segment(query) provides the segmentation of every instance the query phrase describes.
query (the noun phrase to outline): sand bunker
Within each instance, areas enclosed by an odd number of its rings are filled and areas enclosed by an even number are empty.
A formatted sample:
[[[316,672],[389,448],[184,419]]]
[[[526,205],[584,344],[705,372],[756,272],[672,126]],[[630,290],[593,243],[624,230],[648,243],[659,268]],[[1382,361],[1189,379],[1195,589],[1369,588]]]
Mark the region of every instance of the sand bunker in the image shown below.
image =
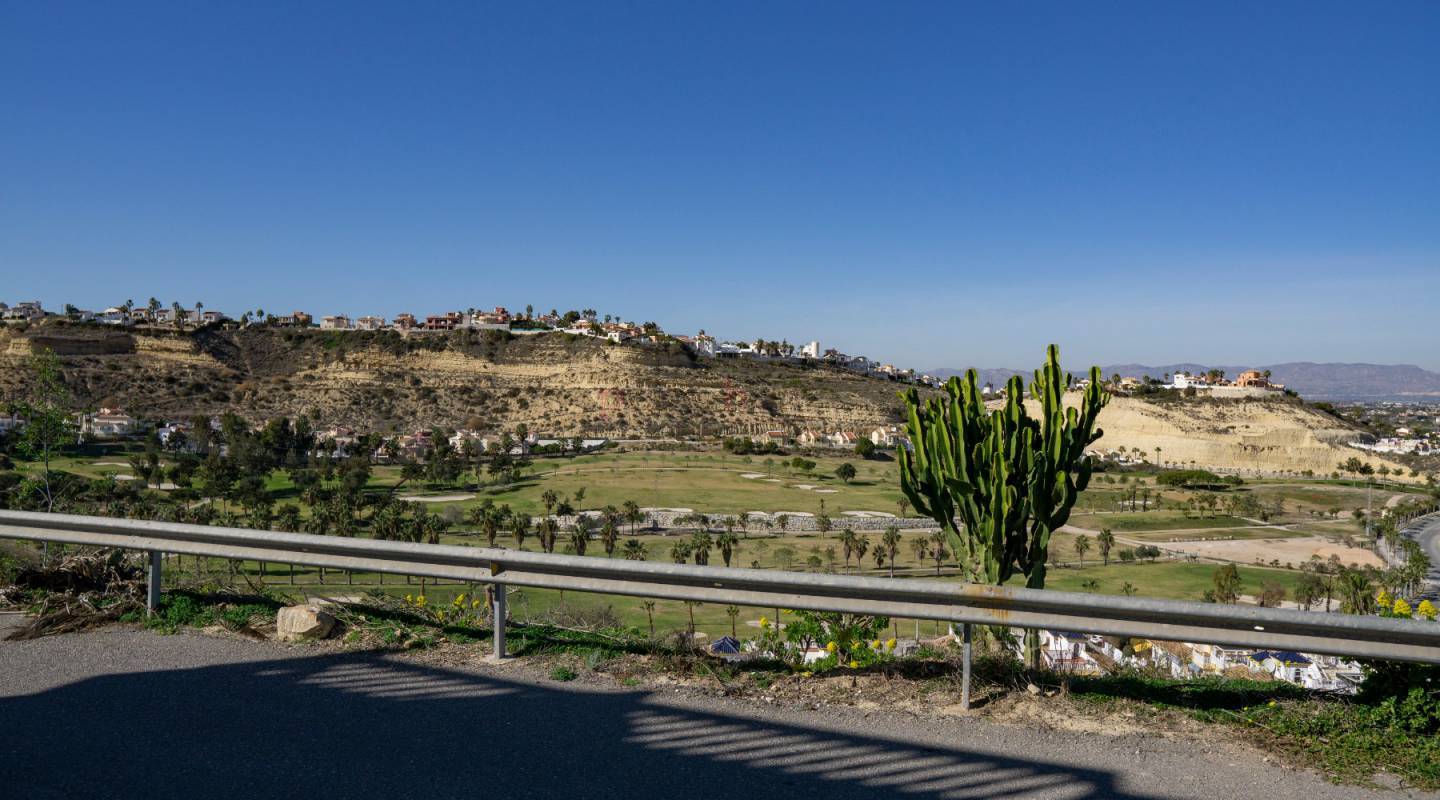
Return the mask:
[[[764,482],[775,483],[783,483],[780,479],[769,478],[764,480]]]
[[[805,490],[812,490],[816,488],[816,485],[806,484],[794,484],[790,487]]]
[[[399,499],[413,502],[428,503],[435,503],[456,502],[474,499],[477,495],[464,493],[456,493],[454,494],[430,495],[401,495]]]
[[[740,477],[747,479],[757,479],[765,477],[760,473],[743,473]]]
[[[838,493],[840,490],[832,489],[814,489],[815,493],[822,493],[829,494]]]

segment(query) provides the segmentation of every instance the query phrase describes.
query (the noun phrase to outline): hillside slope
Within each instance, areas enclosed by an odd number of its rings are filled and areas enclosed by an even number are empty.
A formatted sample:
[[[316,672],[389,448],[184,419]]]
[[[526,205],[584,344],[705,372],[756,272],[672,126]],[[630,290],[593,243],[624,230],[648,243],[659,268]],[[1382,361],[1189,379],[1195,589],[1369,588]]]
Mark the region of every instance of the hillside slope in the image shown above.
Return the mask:
[[[1150,462],[1156,460],[1156,448],[1160,448],[1159,460],[1167,464],[1270,473],[1302,473],[1309,470],[1318,475],[1328,475],[1342,462],[1353,456],[1379,467],[1382,463],[1397,471],[1402,467],[1373,454],[1345,446],[1357,436],[1354,429],[1332,416],[1289,399],[1219,400],[1196,398],[1164,403],[1116,396],[1101,414],[1099,423],[1105,434],[1095,447],[1104,450],[1140,450]]]
[[[475,425],[487,430],[511,429],[520,422],[543,434],[636,437],[708,435],[783,428],[858,429],[899,420],[898,385],[829,368],[765,362],[695,359],[682,349],[614,345],[582,337],[458,333],[405,337],[392,333],[266,330],[131,333],[46,325],[26,332],[0,328],[0,399],[18,396],[25,384],[24,357],[38,347],[60,354],[67,381],[81,406],[116,405],[148,418],[171,418],[231,411],[253,421],[308,412],[323,425],[344,424],[363,430],[408,430],[422,427]]]

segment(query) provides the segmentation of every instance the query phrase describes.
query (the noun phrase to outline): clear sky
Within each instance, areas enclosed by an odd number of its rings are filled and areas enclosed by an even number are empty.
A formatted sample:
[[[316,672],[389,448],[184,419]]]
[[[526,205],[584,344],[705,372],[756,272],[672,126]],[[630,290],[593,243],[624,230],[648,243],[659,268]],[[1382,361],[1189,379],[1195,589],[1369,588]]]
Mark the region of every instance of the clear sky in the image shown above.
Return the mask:
[[[1034,366],[1046,341],[1060,342],[1068,363],[1362,361],[1440,364],[1440,2],[1091,3],[399,2],[68,3],[0,0],[0,298],[96,307],[153,296],[237,313],[244,308],[385,314],[499,305],[597,309],[672,329],[822,343],[916,367]]]

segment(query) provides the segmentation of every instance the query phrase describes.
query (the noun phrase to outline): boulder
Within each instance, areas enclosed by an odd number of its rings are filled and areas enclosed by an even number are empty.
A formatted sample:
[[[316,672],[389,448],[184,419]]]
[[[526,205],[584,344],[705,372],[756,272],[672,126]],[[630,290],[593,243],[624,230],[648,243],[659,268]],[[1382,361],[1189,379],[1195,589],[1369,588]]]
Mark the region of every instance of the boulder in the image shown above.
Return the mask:
[[[335,617],[314,605],[298,605],[281,608],[277,614],[276,637],[279,641],[295,642],[322,639],[329,635],[336,623]]]

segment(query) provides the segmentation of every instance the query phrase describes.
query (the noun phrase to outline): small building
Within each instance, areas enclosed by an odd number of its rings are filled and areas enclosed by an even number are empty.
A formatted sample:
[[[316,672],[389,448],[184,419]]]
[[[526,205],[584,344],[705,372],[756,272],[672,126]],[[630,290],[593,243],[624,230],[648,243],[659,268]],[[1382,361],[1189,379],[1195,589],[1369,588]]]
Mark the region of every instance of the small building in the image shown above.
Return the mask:
[[[1268,673],[1278,679],[1294,683],[1302,683],[1303,674],[1312,666],[1313,662],[1309,657],[1293,651],[1257,651],[1250,656],[1247,664],[1252,669]]]
[[[418,326],[417,320],[415,316],[409,313],[402,313],[396,315],[394,319],[394,327],[405,332]]]
[[[1254,370],[1247,370],[1240,373],[1234,380],[1233,385],[1238,387],[1259,388],[1270,388],[1271,385],[1269,380],[1262,371]]]
[[[873,429],[870,433],[868,438],[875,446],[888,448],[895,447],[901,436],[901,432],[897,426],[881,426]]]
[[[82,437],[87,436],[96,439],[114,439],[131,435],[138,430],[138,421],[117,408],[101,408],[97,413],[82,415],[80,421],[80,433]]]
[[[384,328],[386,323],[385,317],[380,316],[369,315],[362,316],[355,320],[355,328],[359,330],[380,330]]]
[[[320,329],[333,330],[347,330],[351,328],[352,324],[350,318],[345,315],[329,315],[321,318]]]

